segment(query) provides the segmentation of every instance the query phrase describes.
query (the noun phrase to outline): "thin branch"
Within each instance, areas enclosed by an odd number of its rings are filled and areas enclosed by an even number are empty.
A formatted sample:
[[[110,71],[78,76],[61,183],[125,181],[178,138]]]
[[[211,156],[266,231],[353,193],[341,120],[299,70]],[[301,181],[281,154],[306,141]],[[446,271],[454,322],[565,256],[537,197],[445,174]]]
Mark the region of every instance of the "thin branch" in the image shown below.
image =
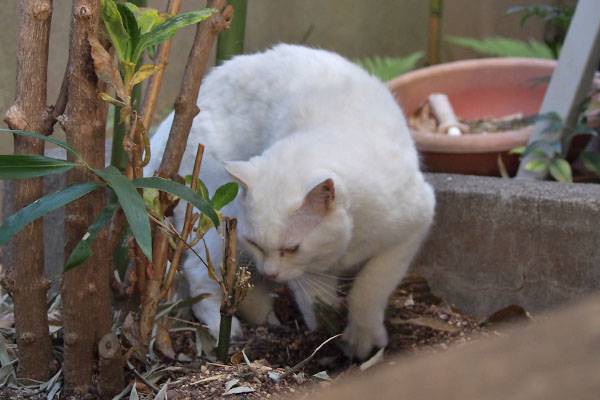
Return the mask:
[[[180,92],[175,102],[175,116],[159,169],[161,176],[172,178],[177,175],[186,146],[193,119],[199,111],[196,103],[202,79],[204,75],[208,58],[215,39],[221,31],[228,28],[233,16],[233,8],[227,5],[226,0],[208,0],[207,7],[222,10],[218,13],[198,24],[194,44],[189,55],[185,70]]]
[[[145,94],[141,111],[142,119],[144,125],[146,129],[149,129],[151,124],[152,118],[155,110],[156,104],[162,83],[166,67],[169,57],[172,38],[160,45],[154,58],[154,65],[165,65],[156,74],[149,78],[149,82]],[[181,2],[181,0],[170,0],[167,9],[167,13],[171,15],[175,15],[179,13]]]
[[[171,267],[169,271],[161,293],[161,298],[165,298],[173,282],[175,274],[178,269],[182,254],[187,247],[186,242],[193,226],[192,218],[193,220],[193,206],[188,202],[186,210],[183,229],[181,235],[184,238],[178,242],[176,250],[171,263]],[[193,169],[191,188],[194,192],[197,190],[197,184],[198,178],[203,156],[204,148],[203,144],[199,144]]]

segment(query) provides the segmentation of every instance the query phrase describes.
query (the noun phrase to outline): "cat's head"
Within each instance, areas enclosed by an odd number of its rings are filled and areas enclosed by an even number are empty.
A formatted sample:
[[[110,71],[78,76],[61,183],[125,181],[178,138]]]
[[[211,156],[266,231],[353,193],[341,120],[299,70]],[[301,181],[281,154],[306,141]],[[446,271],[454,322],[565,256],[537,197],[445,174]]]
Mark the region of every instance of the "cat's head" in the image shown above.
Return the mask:
[[[247,162],[228,162],[226,168],[229,173],[242,187],[243,193],[240,199],[241,211],[238,220],[238,236],[244,249],[252,256],[260,273],[276,281],[283,282],[298,278],[306,272],[323,272],[336,263],[347,249],[351,236],[352,220],[349,216],[344,199],[342,183],[334,173],[326,170],[304,171],[300,167],[284,173],[283,166],[278,169],[254,159]]]

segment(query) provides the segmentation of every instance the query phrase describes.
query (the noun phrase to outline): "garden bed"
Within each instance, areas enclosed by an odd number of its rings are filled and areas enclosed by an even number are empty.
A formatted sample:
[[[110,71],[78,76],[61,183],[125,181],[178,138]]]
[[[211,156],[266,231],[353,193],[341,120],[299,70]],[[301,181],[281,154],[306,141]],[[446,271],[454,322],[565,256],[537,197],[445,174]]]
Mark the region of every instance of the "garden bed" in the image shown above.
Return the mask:
[[[427,282],[418,276],[409,275],[391,297],[386,320],[390,343],[383,353],[377,354],[365,364],[353,361],[344,356],[338,338],[321,345],[332,336],[325,331],[307,332],[295,307],[291,307],[291,299],[285,290],[280,292],[277,299],[278,313],[283,322],[281,326],[244,326],[245,340],[233,343],[233,365],[225,365],[195,356],[197,350],[194,334],[189,332],[181,332],[173,334],[173,348],[179,361],[163,361],[157,364],[157,372],[162,377],[154,384],[157,389],[170,381],[166,393],[168,399],[207,399],[225,396],[229,398],[269,398],[275,395],[286,395],[300,392],[311,393],[332,385],[341,377],[351,373],[360,373],[372,364],[388,362],[390,355],[444,352],[450,345],[465,342],[481,335],[482,331],[477,321],[455,309],[430,292]],[[153,389],[130,372],[130,384],[135,384],[140,398],[154,398]],[[6,388],[0,389],[0,399],[46,398],[46,396],[31,396],[32,392],[16,391]],[[296,366],[304,361],[303,367]],[[129,392],[123,398],[130,398]]]

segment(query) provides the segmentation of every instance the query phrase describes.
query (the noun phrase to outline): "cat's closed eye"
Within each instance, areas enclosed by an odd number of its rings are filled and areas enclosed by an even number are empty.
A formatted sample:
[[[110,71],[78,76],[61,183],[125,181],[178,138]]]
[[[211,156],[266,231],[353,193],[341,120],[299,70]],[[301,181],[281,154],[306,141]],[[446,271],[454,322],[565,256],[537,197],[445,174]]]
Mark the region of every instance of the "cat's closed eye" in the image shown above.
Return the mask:
[[[245,241],[250,245],[255,248],[262,253],[264,253],[264,251],[258,244],[251,240],[247,238],[244,238]]]
[[[299,244],[297,244],[297,245],[285,248],[279,249],[280,255],[282,257],[287,254],[293,254],[297,252],[299,248]]]

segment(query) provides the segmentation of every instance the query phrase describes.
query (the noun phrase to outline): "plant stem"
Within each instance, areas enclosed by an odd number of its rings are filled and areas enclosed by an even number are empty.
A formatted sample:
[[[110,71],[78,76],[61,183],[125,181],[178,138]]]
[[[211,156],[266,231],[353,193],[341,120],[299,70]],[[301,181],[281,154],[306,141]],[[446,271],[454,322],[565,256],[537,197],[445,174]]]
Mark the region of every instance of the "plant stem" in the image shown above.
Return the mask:
[[[223,265],[221,272],[224,287],[222,295],[220,329],[217,350],[217,356],[218,360],[224,363],[228,362],[232,318],[237,308],[237,302],[235,296],[236,292],[235,287],[237,265],[236,256],[237,222],[236,218],[225,218],[223,222],[224,226],[225,239],[223,257]]]
[[[235,55],[243,53],[244,49],[245,28],[247,8],[247,0],[228,0],[228,4],[233,7],[235,18],[231,21],[230,29],[223,32],[219,35],[217,42],[216,64],[219,65],[225,61],[230,59]]]
[[[232,315],[221,312],[220,325],[218,344],[216,350],[216,356],[217,360],[225,364],[229,363],[229,354],[230,340],[232,320]]]
[[[430,24],[429,39],[428,62],[430,66],[439,63],[440,54],[441,30],[441,23],[443,4],[443,0],[430,0]]]
[[[187,243],[188,237],[193,226],[192,222],[193,210],[192,204],[188,203],[186,207],[186,211],[184,220],[184,224],[181,235],[182,239],[179,240],[174,254],[172,259],[170,268],[162,290],[161,291],[161,298],[165,298],[167,295],[172,285],[175,274],[178,269],[182,254],[188,247]],[[204,151],[204,145],[199,144],[197,150],[192,176],[191,190],[196,191],[198,179]]]
[[[199,23],[194,41],[185,70],[180,92],[175,101],[175,116],[159,169],[162,176],[173,178],[177,175],[186,146],[193,119],[199,111],[196,103],[202,79],[206,70],[206,64],[214,41],[220,32],[229,27],[233,12],[232,7],[226,7],[226,0],[208,0],[206,7],[222,10],[203,22]]]
[[[171,179],[176,178],[186,145],[193,119],[199,110],[196,104],[201,81],[206,69],[206,63],[216,36],[229,25],[232,11],[226,4],[226,0],[208,0],[207,8],[216,8],[221,11],[198,24],[195,38],[186,67],[180,93],[175,103],[175,117],[159,170],[159,175]],[[146,292],[143,299],[140,323],[140,337],[143,345],[148,343],[161,293],[161,287],[166,269],[166,256],[170,234],[161,229],[157,229],[153,238],[153,255],[154,261],[152,277],[147,282]]]
[[[47,291],[50,284],[44,273],[43,223],[39,218],[14,236],[10,243],[11,253],[11,260],[2,279],[2,284],[12,296],[14,303],[16,337],[19,353],[18,375],[26,378],[45,381],[53,375],[57,366],[53,358],[48,326],[46,303]],[[11,129],[25,130],[43,134],[50,134],[55,120],[46,118],[47,80],[47,72],[52,6],[52,1],[25,0],[21,2],[19,36],[17,47],[17,71],[15,104],[7,111],[5,121]],[[14,210],[19,210],[42,197],[42,178],[18,180],[12,182]],[[18,135],[14,136],[14,154],[44,154],[44,141]]]
[[[125,171],[128,158],[123,146],[123,141],[125,136],[126,130],[125,124],[120,122],[120,114],[121,108],[115,106],[113,130],[113,138],[110,164],[118,168],[121,172]],[[141,97],[141,85],[139,84],[132,89],[131,100],[135,110],[139,112]],[[130,0],[128,1],[140,7],[147,7],[147,0]],[[140,59],[136,68],[142,65],[143,58]]]
[[[79,394],[85,394],[91,390],[93,382],[93,374],[99,339],[111,330],[109,288],[109,277],[112,272],[106,253],[107,231],[103,230],[92,245],[93,255],[82,265],[65,273],[62,278],[60,289],[63,301],[63,321],[65,358],[63,366],[65,390]],[[107,104],[98,98],[98,93],[105,90],[105,85],[95,75],[87,34],[95,34],[99,26],[99,1],[73,0],[69,53],[69,71],[68,102],[64,117],[67,142],[94,168],[103,168],[105,164],[105,124],[107,116]],[[98,190],[66,205],[65,244],[65,254],[69,254],[85,234],[89,226],[106,205],[106,192]],[[67,186],[96,179],[86,168],[73,168],[67,174]],[[68,159],[75,161],[69,153]]]

